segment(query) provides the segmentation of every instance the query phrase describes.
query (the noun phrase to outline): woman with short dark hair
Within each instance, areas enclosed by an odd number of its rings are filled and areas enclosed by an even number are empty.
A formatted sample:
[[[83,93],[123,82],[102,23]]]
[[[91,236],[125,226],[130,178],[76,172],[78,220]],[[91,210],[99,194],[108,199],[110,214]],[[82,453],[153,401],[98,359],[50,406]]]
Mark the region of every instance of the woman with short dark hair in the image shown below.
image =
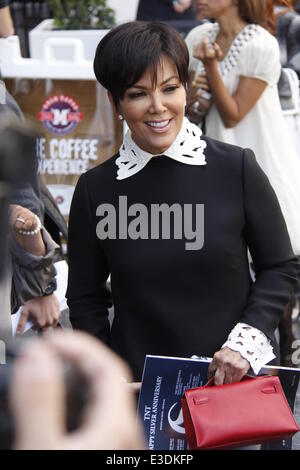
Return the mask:
[[[274,357],[271,344],[276,327],[295,283],[296,262],[275,194],[251,151],[212,140],[203,136],[199,128],[185,118],[188,52],[181,36],[165,24],[133,22],[121,25],[108,33],[98,45],[94,63],[95,76],[107,90],[109,98],[120,118],[126,120],[129,129],[117,155],[80,177],[72,202],[69,231],[69,282],[67,294],[72,326],[91,333],[107,343],[127,361],[133,370],[135,380],[141,380],[145,354],[188,357],[194,354],[214,357],[209,371],[215,374],[215,384],[228,383],[240,380],[250,367],[256,372]],[[111,306],[111,296],[105,285],[110,273],[115,317],[110,331],[107,309]],[[249,275],[247,248],[251,253],[258,273],[254,285]]]

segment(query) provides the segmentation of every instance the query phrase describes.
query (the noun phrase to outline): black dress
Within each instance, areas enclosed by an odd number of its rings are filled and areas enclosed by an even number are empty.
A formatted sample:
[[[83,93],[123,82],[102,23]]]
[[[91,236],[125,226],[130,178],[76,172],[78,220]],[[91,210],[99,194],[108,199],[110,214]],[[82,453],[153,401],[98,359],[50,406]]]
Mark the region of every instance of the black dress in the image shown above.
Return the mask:
[[[116,156],[81,176],[75,191],[70,214],[69,237],[69,282],[67,295],[73,327],[89,332],[112,346],[131,366],[136,380],[140,379],[146,354],[188,357],[194,354],[212,356],[225,342],[232,328],[240,321],[259,329],[271,339],[296,282],[296,261],[276,196],[267,179],[254,158],[253,152],[206,138],[207,146],[205,150],[207,166],[189,166],[164,156],[154,158],[138,173],[126,179],[117,180]],[[149,235],[148,239],[98,239],[96,232],[100,217],[96,215],[98,206],[105,203],[114,205],[118,230],[119,196],[126,196],[128,207],[136,203],[144,205],[150,214],[152,205],[165,203],[170,206],[176,203],[189,206],[204,205],[203,246],[197,250],[187,250],[185,238],[154,239]],[[105,285],[109,273],[111,277],[115,317],[111,333],[106,309],[112,304],[110,294]],[[251,253],[257,273],[257,283],[251,283],[248,266],[247,246]],[[134,218],[128,216],[128,223]]]

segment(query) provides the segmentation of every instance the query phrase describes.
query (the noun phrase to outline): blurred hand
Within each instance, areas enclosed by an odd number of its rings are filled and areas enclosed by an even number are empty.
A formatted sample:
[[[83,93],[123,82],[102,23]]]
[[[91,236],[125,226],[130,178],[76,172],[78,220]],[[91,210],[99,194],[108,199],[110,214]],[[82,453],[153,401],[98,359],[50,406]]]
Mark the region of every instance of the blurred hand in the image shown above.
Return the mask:
[[[178,3],[174,3],[173,6],[173,8],[175,12],[180,14],[185,12],[188,8],[189,9],[192,3],[192,0],[179,0]]]
[[[197,94],[195,95],[200,96],[204,93],[202,92],[209,92],[210,90],[209,84],[207,80],[206,75],[207,74],[204,73],[200,74],[192,81],[191,86],[191,92]]]
[[[241,356],[239,352],[234,351],[227,347],[225,347],[215,353],[212,361],[209,367],[208,372],[208,377],[210,378],[214,375],[215,379],[214,380],[215,385],[229,384],[231,383],[240,381],[243,377],[248,371],[250,367],[249,362]]]
[[[31,253],[36,256],[44,256],[46,252],[45,246],[40,230],[34,235],[23,235],[18,232],[21,230],[30,231],[34,231],[38,226],[38,222],[36,216],[30,210],[18,205],[10,204],[9,209],[9,222],[11,230],[16,240],[23,249]]]
[[[195,46],[193,54],[195,58],[202,61],[205,67],[209,66],[222,59],[223,55],[223,54],[220,47],[217,43],[213,43],[212,46],[209,43],[209,42],[208,38],[204,38],[204,40],[200,43]]]
[[[10,216],[9,220],[10,226],[15,235],[18,237],[20,237],[19,230],[25,230],[27,231],[36,229],[37,225],[35,214],[30,211],[30,210],[18,205],[10,204],[9,208],[10,210]],[[16,219],[23,219],[23,222]]]
[[[211,104],[211,99],[206,99],[203,95],[210,91],[208,82],[206,78],[206,74],[204,73],[198,75],[196,79],[192,79],[190,89],[187,100],[187,106],[186,110],[188,115],[192,120],[194,122],[200,122],[203,117],[207,112]]]
[[[131,381],[129,369],[124,362],[99,341],[84,333],[63,331],[54,333],[42,339],[29,341],[24,346],[21,357],[17,358],[13,367],[13,373],[10,389],[11,404],[16,426],[16,437],[15,448],[23,450],[28,449],[93,450],[131,450],[145,448],[141,438],[142,432],[136,425],[136,413],[133,393],[123,380]],[[65,394],[61,362],[62,357],[72,363],[86,378],[89,385],[91,398],[84,412],[81,427],[68,434],[66,430],[66,413]]]
[[[32,299],[26,302],[22,308],[21,314],[17,328],[16,333],[18,335],[22,334],[24,330],[27,321],[30,320],[32,321],[34,329],[41,330],[45,329],[49,327],[56,327],[59,321],[60,317],[60,306],[55,294],[50,294],[52,295],[44,296]]]

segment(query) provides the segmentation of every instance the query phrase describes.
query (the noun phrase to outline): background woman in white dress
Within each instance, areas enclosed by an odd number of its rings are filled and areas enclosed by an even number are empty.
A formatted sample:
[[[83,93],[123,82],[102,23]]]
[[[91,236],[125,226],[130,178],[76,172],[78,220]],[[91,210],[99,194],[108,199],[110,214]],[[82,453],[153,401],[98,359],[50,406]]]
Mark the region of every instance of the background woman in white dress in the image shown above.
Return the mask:
[[[188,106],[188,113],[192,114],[196,106],[204,101],[198,96],[208,89],[211,93],[211,102],[206,118],[206,135],[228,143],[250,148],[255,152],[257,160],[269,178],[278,197],[288,228],[293,248],[296,254],[300,255],[300,162],[295,150],[292,146],[280,106],[277,88],[277,84],[280,74],[279,48],[275,37],[262,27],[271,25],[273,7],[271,0],[196,0],[194,4],[203,17],[216,19],[216,23],[207,23],[193,29],[186,39],[190,55],[190,71],[192,79],[192,90]]]
[[[208,108],[205,121],[207,136],[254,150],[258,162],[267,175],[277,195],[284,215],[295,254],[300,255],[300,160],[294,148],[281,110],[277,88],[277,83],[281,72],[279,48],[276,39],[270,32],[275,30],[275,22],[272,0],[195,0],[195,6],[198,14],[205,18],[215,19],[215,23],[206,23],[193,29],[186,39],[190,56],[191,91],[187,109],[189,115],[197,120],[203,109]],[[207,92],[211,94],[211,99],[204,99]]]

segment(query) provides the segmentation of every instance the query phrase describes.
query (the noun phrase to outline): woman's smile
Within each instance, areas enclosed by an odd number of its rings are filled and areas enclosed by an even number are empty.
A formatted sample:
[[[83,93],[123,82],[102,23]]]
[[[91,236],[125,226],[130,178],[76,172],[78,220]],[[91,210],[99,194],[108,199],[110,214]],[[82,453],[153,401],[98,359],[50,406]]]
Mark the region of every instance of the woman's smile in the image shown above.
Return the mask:
[[[167,119],[169,120],[157,121],[151,121],[145,122],[147,126],[149,126],[153,132],[161,133],[164,132],[168,131],[170,127],[172,119]]]

